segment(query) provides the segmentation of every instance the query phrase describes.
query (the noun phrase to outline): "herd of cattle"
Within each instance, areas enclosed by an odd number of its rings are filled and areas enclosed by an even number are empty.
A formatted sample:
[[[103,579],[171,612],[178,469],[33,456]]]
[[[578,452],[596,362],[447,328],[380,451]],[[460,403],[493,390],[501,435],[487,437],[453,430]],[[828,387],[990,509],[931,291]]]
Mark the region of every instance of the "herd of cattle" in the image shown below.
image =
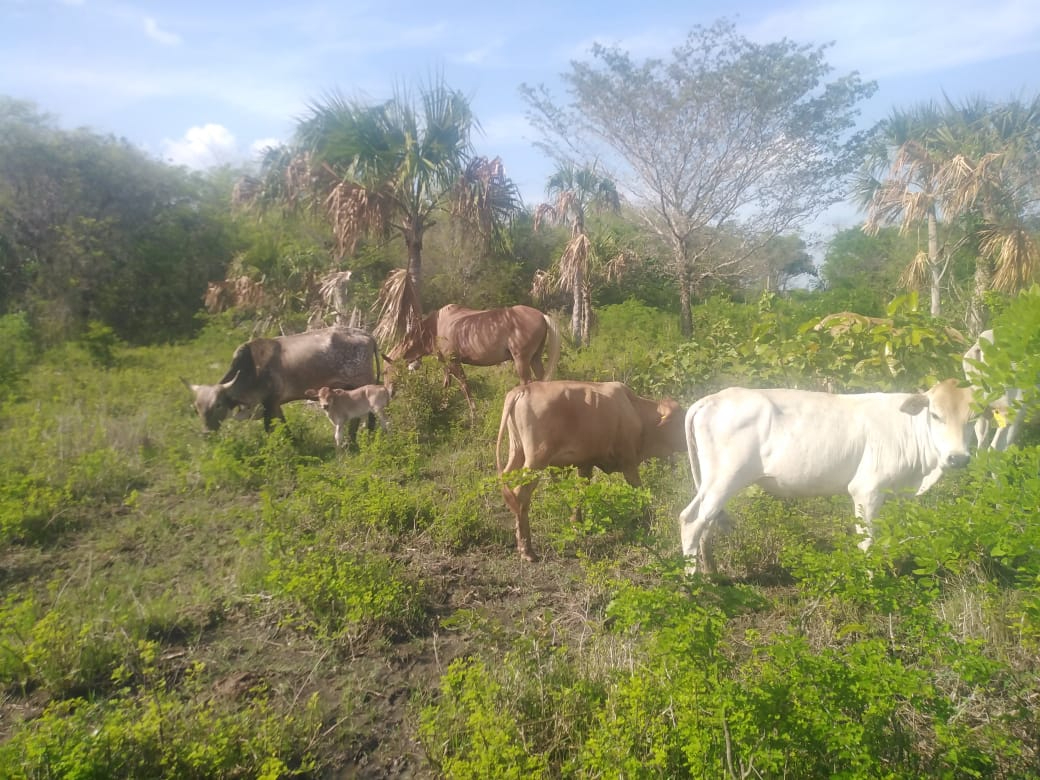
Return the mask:
[[[386,427],[385,409],[393,392],[389,380],[394,366],[435,354],[445,365],[445,384],[454,376],[473,405],[460,364],[491,365],[513,359],[521,384],[506,393],[496,445],[496,464],[505,501],[515,516],[516,545],[522,558],[535,561],[527,515],[537,478],[510,487],[504,476],[517,470],[573,466],[586,479],[594,469],[621,473],[632,486],[640,486],[639,464],[687,450],[696,494],[679,516],[683,552],[691,569],[713,570],[709,540],[729,498],[753,483],[777,497],[851,496],[864,549],[870,544],[871,524],[890,491],[925,492],[948,469],[963,466],[969,461],[968,425],[974,420],[977,446],[986,446],[992,420],[998,428],[989,446],[1000,450],[1010,445],[1019,429],[1015,390],[1010,390],[982,414],[976,414],[972,388],[950,378],[921,393],[834,394],[790,389],[729,388],[697,400],[686,412],[674,401],[644,399],[620,382],[552,381],[559,354],[559,333],[550,318],[534,308],[519,306],[481,312],[450,305],[430,315],[386,360],[386,384],[380,384],[380,352],[372,335],[356,328],[334,327],[281,337],[255,339],[237,347],[226,375],[215,385],[186,384],[194,395],[194,405],[207,430],[216,430],[232,411],[246,417],[261,408],[266,427],[282,416],[283,403],[314,398],[335,426],[336,445],[342,445],[342,425],[348,422],[351,441],[366,414],[372,429],[376,415]],[[994,335],[987,330],[965,355],[964,368],[970,384]],[[504,465],[498,455],[508,433],[508,457]],[[548,368],[543,370],[542,351],[548,352]]]

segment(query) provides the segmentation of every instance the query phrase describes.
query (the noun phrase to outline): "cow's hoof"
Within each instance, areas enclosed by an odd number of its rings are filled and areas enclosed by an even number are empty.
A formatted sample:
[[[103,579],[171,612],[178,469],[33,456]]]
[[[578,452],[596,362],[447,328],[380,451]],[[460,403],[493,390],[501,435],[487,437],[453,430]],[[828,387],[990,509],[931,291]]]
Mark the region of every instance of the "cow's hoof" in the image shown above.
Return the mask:
[[[539,561],[538,555],[531,551],[522,549],[518,552],[520,552],[520,557],[524,560],[531,563],[535,563]]]

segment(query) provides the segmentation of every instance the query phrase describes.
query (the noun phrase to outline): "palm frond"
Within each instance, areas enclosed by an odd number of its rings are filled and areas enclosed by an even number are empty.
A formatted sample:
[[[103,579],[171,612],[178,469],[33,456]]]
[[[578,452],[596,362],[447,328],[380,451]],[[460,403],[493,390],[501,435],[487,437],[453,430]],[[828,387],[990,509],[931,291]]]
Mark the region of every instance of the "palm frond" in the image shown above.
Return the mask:
[[[557,267],[554,267],[548,270],[537,270],[534,275],[530,292],[533,299],[537,301],[545,301],[559,286]]]
[[[929,271],[929,258],[927,252],[923,251],[919,251],[908,266],[904,270],[901,275],[898,282],[901,287],[911,290],[916,290],[921,288],[927,283]]]
[[[585,280],[589,278],[590,260],[592,253],[592,244],[586,234],[580,233],[572,238],[565,247],[558,263],[559,271],[559,279],[558,283],[561,289],[573,291],[579,280]]]
[[[406,268],[391,271],[380,290],[377,301],[379,312],[373,334],[377,341],[393,355],[404,341],[417,333],[422,318],[419,297],[412,279]]]
[[[358,241],[365,235],[385,236],[389,233],[391,218],[393,211],[393,202],[381,193],[366,188],[348,180],[343,180],[331,189],[326,199],[326,208],[337,244],[338,255],[351,254],[355,251]]]
[[[1007,292],[1014,292],[1024,288],[1035,279],[1040,271],[1040,255],[1036,241],[1022,225],[992,225],[980,231],[980,253],[994,264],[993,285],[995,289]]]

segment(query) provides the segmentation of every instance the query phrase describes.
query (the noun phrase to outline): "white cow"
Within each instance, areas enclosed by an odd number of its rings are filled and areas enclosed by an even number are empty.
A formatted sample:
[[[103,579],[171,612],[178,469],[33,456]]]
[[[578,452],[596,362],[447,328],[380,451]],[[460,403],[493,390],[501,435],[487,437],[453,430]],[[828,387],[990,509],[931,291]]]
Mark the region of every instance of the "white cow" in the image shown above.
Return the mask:
[[[865,527],[856,528],[867,536],[860,545],[865,550],[870,543],[871,525],[889,490],[927,491],[947,468],[967,465],[969,458],[965,430],[972,413],[972,391],[949,378],[924,393],[878,393],[841,395],[786,389],[755,390],[733,387],[701,399],[688,410],[685,420],[687,442],[696,495],[680,515],[683,551],[690,561],[690,571],[696,570],[698,554],[709,571],[712,563],[707,545],[713,525],[730,497],[754,483],[777,497],[830,496],[847,492],[853,499],[856,514]]]
[[[992,423],[996,423],[996,430],[988,445],[990,449],[1001,451],[1006,450],[1016,439],[1021,426],[1022,416],[1018,407],[1023,395],[1022,390],[1015,388],[1005,388],[1004,393],[990,404],[986,412],[978,417],[975,424],[975,434],[978,448],[982,450],[986,445]],[[976,341],[964,355],[963,366],[966,378],[973,386],[977,385],[979,370],[977,363],[985,363],[985,347],[995,343],[993,330],[987,330],[980,333]]]
[[[389,427],[385,412],[390,399],[390,392],[384,385],[368,384],[352,390],[324,387],[317,389],[308,389],[305,394],[310,398],[315,398],[319,407],[324,410],[335,427],[335,441],[337,446],[342,446],[341,427],[350,420],[363,417],[368,414],[376,414],[385,430]]]

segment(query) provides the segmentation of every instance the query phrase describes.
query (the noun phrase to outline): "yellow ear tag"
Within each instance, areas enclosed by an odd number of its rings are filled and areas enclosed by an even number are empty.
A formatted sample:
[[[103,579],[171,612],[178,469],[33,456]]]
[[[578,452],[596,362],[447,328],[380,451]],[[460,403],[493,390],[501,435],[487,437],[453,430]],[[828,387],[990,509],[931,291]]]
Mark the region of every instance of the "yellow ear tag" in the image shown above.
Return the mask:
[[[1006,416],[998,410],[994,409],[993,412],[993,417],[998,427],[1002,429],[1002,428],[1007,427],[1008,423]]]

